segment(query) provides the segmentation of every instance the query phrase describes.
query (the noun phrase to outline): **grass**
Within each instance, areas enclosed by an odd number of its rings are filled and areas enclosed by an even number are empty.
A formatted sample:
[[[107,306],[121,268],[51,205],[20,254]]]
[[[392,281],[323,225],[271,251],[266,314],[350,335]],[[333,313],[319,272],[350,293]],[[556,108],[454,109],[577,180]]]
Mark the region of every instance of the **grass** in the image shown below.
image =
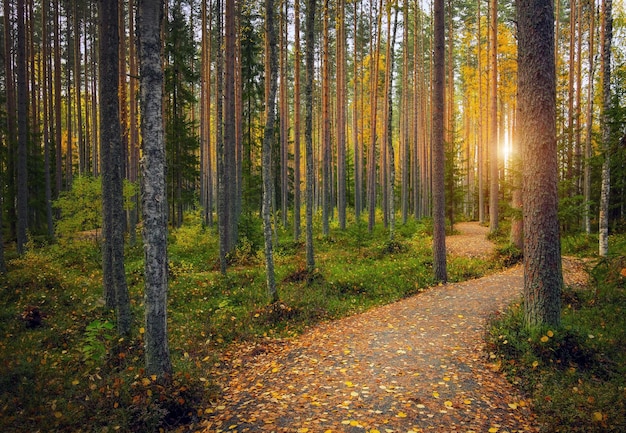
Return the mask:
[[[171,430],[198,422],[219,395],[219,384],[206,374],[229,344],[266,338],[295,336],[316,323],[346,316],[417,293],[432,285],[431,226],[428,221],[414,221],[398,227],[394,241],[388,241],[388,232],[380,225],[371,234],[364,223],[349,222],[348,230],[342,231],[332,224],[330,236],[315,235],[316,271],[306,273],[304,243],[291,240],[291,231],[279,230],[279,242],[274,251],[280,303],[269,306],[265,292],[264,258],[259,246],[260,221],[248,216],[242,235],[243,241],[231,258],[231,267],[226,276],[219,273],[217,234],[214,229],[202,226],[198,215],[190,215],[183,227],[171,232],[169,243],[169,324],[171,357],[176,372],[171,383],[165,386],[156,383],[143,372],[143,253],[141,245],[126,246],[126,271],[134,320],[132,335],[119,339],[114,331],[114,314],[105,308],[102,300],[100,247],[94,239],[73,239],[50,245],[31,245],[27,254],[20,258],[7,251],[9,272],[0,278],[0,431],[140,431]],[[449,279],[455,281],[477,277],[500,268],[496,260],[454,258],[449,261]]]
[[[504,314],[493,318],[487,337],[488,351],[508,377],[528,394],[545,432],[626,432],[626,354],[623,349],[626,344],[626,258],[616,253],[626,251],[626,235],[612,237],[610,244],[614,255],[603,259],[593,258],[588,266],[590,277],[589,287],[583,289],[568,287],[563,291],[562,326],[558,329],[546,329],[530,331],[523,325],[523,305],[516,303]],[[564,250],[571,253],[589,250],[590,240],[573,238],[564,238]]]

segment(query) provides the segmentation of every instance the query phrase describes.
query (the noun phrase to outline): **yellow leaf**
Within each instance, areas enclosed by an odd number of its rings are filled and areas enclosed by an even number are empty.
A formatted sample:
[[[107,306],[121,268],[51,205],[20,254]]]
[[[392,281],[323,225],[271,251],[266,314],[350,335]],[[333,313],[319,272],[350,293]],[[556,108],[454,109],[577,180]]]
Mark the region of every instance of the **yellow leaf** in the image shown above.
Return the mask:
[[[144,334],[145,333],[145,329],[146,328],[143,327],[139,328],[139,332],[140,334]]]
[[[217,406],[216,409],[219,410],[224,410],[226,407],[223,405],[219,405],[221,406]]]
[[[309,428],[303,427],[304,428],[299,428],[298,431],[300,433],[307,433],[309,430]]]
[[[444,377],[443,380],[446,381],[450,381],[451,380],[450,377]]]
[[[597,411],[593,413],[593,420],[597,422],[601,421],[603,420],[603,416],[602,412]]]
[[[54,414],[55,418],[59,419],[62,418],[63,414],[61,413],[63,412],[58,411],[54,412]]]
[[[344,425],[350,425],[351,421],[352,420],[343,420],[340,422]]]
[[[157,376],[155,375],[151,375],[150,377],[152,381],[156,381],[157,380]]]
[[[540,341],[545,343],[546,342],[549,340],[549,337],[545,335],[541,337]]]
[[[488,430],[489,432],[490,433],[495,433],[499,430],[498,429],[497,427],[492,427]]]
[[[407,416],[407,414],[403,412],[398,412],[398,414],[396,416],[400,418],[406,418]]]
[[[72,381],[72,385],[74,385],[74,386],[79,384],[80,383],[79,381],[75,379],[75,380]]]
[[[439,393],[436,391],[434,391],[432,395],[433,395],[434,398],[439,398]]]
[[[516,403],[509,403],[508,406],[512,409],[516,409],[518,408],[518,404]]]
[[[464,404],[468,405],[471,404],[471,400],[467,399],[465,399],[464,402]]]
[[[152,396],[152,390],[150,389],[149,388],[146,392],[147,396]]]
[[[538,361],[534,361],[532,364],[533,369],[535,369],[539,364],[539,362]]]
[[[379,433],[381,432],[377,429],[372,429],[367,432],[369,433]]]
[[[347,387],[353,387],[355,386],[351,381],[348,381],[344,382]]]
[[[444,404],[446,407],[452,407],[453,405],[454,404],[450,401],[445,401]]]
[[[552,338],[554,336],[554,332],[550,330],[548,330],[547,335],[548,337]]]
[[[142,378],[142,380],[141,381],[144,386],[148,386],[151,382],[150,379],[146,378]]]

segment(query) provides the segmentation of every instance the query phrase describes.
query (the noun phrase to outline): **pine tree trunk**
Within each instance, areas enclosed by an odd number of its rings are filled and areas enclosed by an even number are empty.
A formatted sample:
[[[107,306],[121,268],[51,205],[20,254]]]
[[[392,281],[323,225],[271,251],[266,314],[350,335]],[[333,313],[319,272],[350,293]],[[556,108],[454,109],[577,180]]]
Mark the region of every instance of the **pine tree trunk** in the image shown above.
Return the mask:
[[[305,114],[306,178],[306,263],[308,272],[313,272],[315,268],[315,261],[313,243],[313,206],[314,190],[313,139],[313,87],[315,40],[315,16],[316,0],[307,0],[305,30],[305,42],[306,46],[305,59],[306,76],[305,91]]]
[[[337,9],[337,55],[337,83],[336,116],[337,164],[337,200],[339,227],[343,231],[346,227],[346,129],[346,102],[345,45],[346,41],[345,28],[345,0],[338,0]]]
[[[265,65],[270,67],[265,71],[267,95],[264,132],[262,154],[263,200],[262,208],[265,249],[266,282],[268,299],[272,303],[278,301],[278,295],[275,282],[273,252],[271,212],[272,184],[271,168],[272,142],[274,137],[275,115],[275,102],[277,90],[277,44],[274,4],[274,0],[265,0],[265,54],[268,60]]]
[[[495,234],[499,226],[499,190],[498,149],[498,119],[497,104],[498,100],[497,95],[498,68],[497,57],[498,53],[497,34],[497,0],[491,0],[490,17],[490,90],[490,113],[489,130],[490,134],[489,143],[490,188],[489,213],[489,227],[490,233]]]
[[[160,379],[172,373],[168,342],[167,319],[168,261],[167,250],[167,193],[165,175],[165,148],[162,115],[162,99],[163,77],[161,57],[161,33],[162,1],[138,0],[138,31],[140,74],[141,130],[143,146],[142,182],[143,191],[142,204],[144,225],[143,234],[145,257],[145,341],[146,375],[156,374]]]
[[[17,251],[19,255],[23,255],[26,251],[28,223],[28,195],[27,162],[28,127],[28,100],[27,95],[28,91],[26,65],[26,40],[25,17],[25,7],[24,0],[18,0],[17,5],[17,59],[16,64],[17,86],[17,134],[18,138],[17,147],[16,181],[17,187],[17,194],[16,198],[17,208]]]
[[[294,3],[294,83],[294,122],[293,126],[294,130],[294,220],[294,240],[298,242],[301,234],[301,107],[300,100],[301,92],[300,85],[301,63],[300,26],[300,2],[296,0]]]
[[[99,54],[100,60],[99,65],[100,115],[102,120],[100,124],[102,175],[103,238],[103,279],[105,286],[105,299],[113,300],[117,315],[118,334],[122,335],[130,333],[131,319],[129,292],[125,278],[124,257],[124,239],[123,174],[121,167],[122,144],[119,115],[119,91],[118,10],[118,3],[101,0],[99,4],[100,34]]]
[[[433,160],[433,221],[434,225],[433,240],[433,264],[435,281],[447,283],[447,272],[445,238],[444,154],[444,96],[445,62],[444,0],[434,0],[434,29],[433,40],[434,46],[433,59],[434,63],[433,78],[432,146]]]
[[[584,207],[583,216],[585,232],[588,236],[591,232],[591,220],[590,216],[591,212],[591,163],[590,159],[592,155],[593,122],[594,86],[588,85],[587,94],[586,131],[584,156],[583,193]],[[588,60],[589,68],[588,74],[590,83],[594,82],[595,68],[595,22],[596,18],[595,13],[595,7],[588,11],[589,33]]]
[[[560,297],[562,281],[558,215],[557,217],[558,197],[557,187],[558,175],[556,132],[556,109],[553,4],[551,0],[519,0],[517,4],[518,34],[518,75],[519,133],[523,164],[524,272],[524,294],[525,322],[528,327],[544,326],[555,327],[560,324]]]
[[[331,202],[331,180],[330,169],[331,159],[330,152],[331,146],[330,141],[331,137],[330,122],[330,67],[329,52],[330,48],[329,23],[329,0],[324,0],[323,19],[323,38],[322,61],[322,164],[322,192],[321,196],[322,206],[322,232],[324,236],[329,236],[329,225]]]

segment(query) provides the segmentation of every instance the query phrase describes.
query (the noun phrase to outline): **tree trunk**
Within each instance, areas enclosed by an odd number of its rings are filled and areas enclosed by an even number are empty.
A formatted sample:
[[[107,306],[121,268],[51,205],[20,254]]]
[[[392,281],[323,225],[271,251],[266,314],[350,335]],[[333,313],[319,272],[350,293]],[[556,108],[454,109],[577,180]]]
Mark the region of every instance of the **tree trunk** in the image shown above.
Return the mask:
[[[338,0],[337,7],[337,55],[337,87],[336,112],[337,168],[337,200],[339,227],[343,231],[346,227],[346,128],[346,94],[345,51],[346,38],[345,31],[345,0]]]
[[[140,70],[141,128],[143,147],[142,182],[143,191],[142,204],[144,221],[143,232],[145,259],[145,341],[146,375],[154,374],[162,378],[172,373],[167,334],[167,299],[168,277],[167,234],[167,193],[165,175],[165,148],[162,115],[162,99],[163,77],[161,57],[161,31],[162,1],[139,0],[137,17]]]
[[[299,241],[301,230],[301,133],[301,127],[300,80],[301,58],[300,31],[300,2],[295,0],[294,5],[294,63],[294,122],[293,126],[294,130],[294,207],[294,241]]]
[[[103,238],[103,280],[105,287],[105,299],[112,300],[117,314],[118,334],[129,334],[131,323],[130,299],[125,277],[124,258],[124,239],[123,178],[121,156],[123,152],[119,116],[119,91],[118,2],[102,0],[99,3],[100,34],[99,55],[100,59],[99,66],[100,112],[102,121],[100,125],[102,176]]]
[[[322,164],[322,232],[324,236],[329,236],[329,225],[331,202],[331,177],[330,173],[331,167],[331,146],[330,142],[331,138],[330,121],[330,64],[329,53],[330,47],[329,24],[329,0],[324,0],[323,19],[323,38],[322,61]]]
[[[611,76],[611,56],[612,34],[612,0],[602,0],[601,54],[601,76],[602,102],[601,115],[602,141],[601,145],[603,160],[602,165],[601,186],[599,210],[599,254],[602,258],[608,255],[609,215],[610,185],[610,147],[611,133],[610,116],[611,92],[610,88]]]
[[[25,17],[25,7],[24,0],[18,0],[17,5],[17,61],[16,65],[17,85],[17,136],[18,136],[16,173],[17,195],[16,199],[17,205],[17,251],[19,255],[23,255],[26,251],[28,223],[28,195],[27,162],[28,128],[28,97],[27,99],[28,88],[26,76],[26,40]]]
[[[315,16],[316,0],[307,0],[306,15],[305,42],[306,46],[305,59],[306,74],[305,93],[305,130],[306,162],[306,263],[308,272],[313,272],[315,268],[315,261],[313,245],[313,198],[314,176],[313,153],[313,87],[315,39]]]
[[[591,223],[590,218],[591,208],[591,161],[592,151],[593,123],[594,85],[588,85],[587,94],[586,127],[585,147],[584,154],[583,194],[584,206],[583,216],[585,232],[588,236],[591,232]],[[588,59],[589,68],[588,79],[589,83],[594,83],[595,67],[595,22],[596,18],[595,13],[595,8],[591,8],[588,12],[589,30],[589,36]]]
[[[445,214],[444,153],[444,93],[445,63],[444,0],[434,0],[434,45],[433,60],[434,64],[433,77],[432,151],[433,155],[433,216],[434,230],[433,235],[434,277],[437,282],[447,283],[447,272],[445,238]]]
[[[519,133],[523,162],[524,271],[524,294],[525,322],[527,327],[558,326],[560,322],[560,297],[562,282],[559,229],[557,210],[558,204],[557,182],[558,172],[556,137],[556,86],[555,79],[553,2],[549,0],[519,0],[517,4],[518,34],[518,75]]]
[[[497,57],[498,53],[497,32],[497,0],[491,0],[490,17],[490,104],[490,111],[489,132],[490,130],[489,147],[490,182],[489,225],[490,233],[494,234],[497,232],[499,224],[499,191],[498,148],[498,134],[497,91],[498,69]]]
[[[265,249],[266,282],[268,299],[272,303],[278,301],[278,293],[276,288],[273,256],[271,210],[272,186],[271,166],[272,148],[272,142],[274,137],[275,115],[275,102],[277,90],[277,52],[275,14],[274,0],[265,0],[265,54],[268,59],[265,74],[266,80],[265,84],[268,96],[266,103],[265,123],[262,153],[263,201],[262,209]]]

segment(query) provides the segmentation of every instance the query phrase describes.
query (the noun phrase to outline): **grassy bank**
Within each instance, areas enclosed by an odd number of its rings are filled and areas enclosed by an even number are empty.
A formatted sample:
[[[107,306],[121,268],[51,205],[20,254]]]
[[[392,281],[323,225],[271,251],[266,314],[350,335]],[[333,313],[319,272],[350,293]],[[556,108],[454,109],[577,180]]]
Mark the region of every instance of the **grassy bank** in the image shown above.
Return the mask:
[[[523,306],[519,303],[511,306],[507,313],[494,318],[487,337],[490,356],[516,385],[520,386],[530,397],[535,411],[546,432],[626,432],[626,310],[626,259],[623,254],[626,250],[626,235],[612,237],[610,241],[612,256],[601,259],[593,256],[598,240],[579,235],[563,238],[563,253],[587,258],[586,265],[590,275],[588,287],[565,287],[562,298],[562,326],[558,329],[544,329],[531,332],[525,329],[523,323]]]

